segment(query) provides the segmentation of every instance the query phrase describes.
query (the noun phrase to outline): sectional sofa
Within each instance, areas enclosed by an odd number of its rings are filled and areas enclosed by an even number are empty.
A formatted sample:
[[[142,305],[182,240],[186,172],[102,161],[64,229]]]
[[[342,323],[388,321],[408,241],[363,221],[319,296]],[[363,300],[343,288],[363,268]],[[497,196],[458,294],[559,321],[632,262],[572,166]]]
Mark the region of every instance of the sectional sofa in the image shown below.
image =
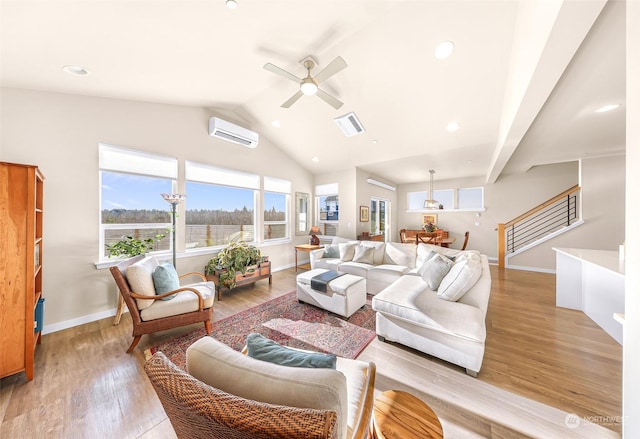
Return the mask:
[[[325,268],[366,278],[366,293],[373,295],[372,307],[376,312],[376,333],[380,339],[399,343],[465,368],[468,375],[477,376],[482,364],[486,334],[485,320],[491,288],[491,279],[487,257],[474,250],[459,251],[428,244],[390,243],[367,241],[352,241],[336,236],[331,244],[310,253],[311,268]]]

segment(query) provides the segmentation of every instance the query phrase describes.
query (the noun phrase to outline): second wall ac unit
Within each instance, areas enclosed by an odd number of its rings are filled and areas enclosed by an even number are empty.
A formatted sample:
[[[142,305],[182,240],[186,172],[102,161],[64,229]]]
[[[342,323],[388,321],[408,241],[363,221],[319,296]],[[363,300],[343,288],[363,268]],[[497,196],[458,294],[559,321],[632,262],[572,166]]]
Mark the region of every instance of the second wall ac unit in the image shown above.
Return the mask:
[[[256,148],[259,140],[259,135],[255,132],[216,117],[211,117],[209,121],[209,135],[215,137],[242,145],[249,148]]]

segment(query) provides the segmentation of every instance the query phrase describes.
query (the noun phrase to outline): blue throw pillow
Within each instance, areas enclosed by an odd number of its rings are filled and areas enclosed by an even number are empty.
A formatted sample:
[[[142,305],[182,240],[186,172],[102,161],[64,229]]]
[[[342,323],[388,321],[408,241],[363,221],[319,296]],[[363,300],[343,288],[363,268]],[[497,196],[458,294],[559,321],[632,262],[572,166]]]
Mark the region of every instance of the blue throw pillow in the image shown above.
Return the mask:
[[[317,368],[330,368],[335,369],[337,359],[335,355],[320,353],[313,353],[303,352],[283,346],[257,333],[252,333],[247,336],[247,353],[250,357],[280,365],[294,367]]]
[[[339,249],[337,245],[330,245],[326,247],[325,247],[324,251],[323,258],[339,258],[340,254]]]
[[[169,262],[165,262],[155,268],[152,274],[153,281],[156,293],[157,296],[177,289],[180,287],[179,277],[173,265]],[[178,294],[176,294],[160,299],[163,300],[170,300],[174,298]]]

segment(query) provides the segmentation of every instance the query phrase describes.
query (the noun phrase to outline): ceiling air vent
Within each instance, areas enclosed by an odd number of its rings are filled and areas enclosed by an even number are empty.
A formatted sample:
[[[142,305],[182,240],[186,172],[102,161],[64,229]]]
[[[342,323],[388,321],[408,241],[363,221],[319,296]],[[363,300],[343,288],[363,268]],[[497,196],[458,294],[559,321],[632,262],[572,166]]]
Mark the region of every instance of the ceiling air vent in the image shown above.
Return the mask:
[[[365,131],[364,127],[362,125],[354,113],[351,112],[341,116],[334,118],[334,120],[346,136],[349,137],[359,134]]]

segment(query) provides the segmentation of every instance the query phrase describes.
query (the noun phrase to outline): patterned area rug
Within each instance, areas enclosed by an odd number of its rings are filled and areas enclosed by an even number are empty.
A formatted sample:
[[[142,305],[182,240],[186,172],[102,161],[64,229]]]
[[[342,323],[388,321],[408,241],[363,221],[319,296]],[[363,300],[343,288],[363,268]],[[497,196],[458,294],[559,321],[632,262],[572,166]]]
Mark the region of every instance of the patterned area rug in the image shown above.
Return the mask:
[[[365,307],[355,312],[350,318],[346,319],[310,305],[298,302],[294,291],[277,298],[213,323],[211,336],[219,340],[238,351],[243,349],[248,334],[254,331],[283,345],[304,349],[328,353],[347,358],[356,358],[375,337],[375,313],[371,308],[371,301],[368,297]],[[149,349],[149,355],[161,351],[179,367],[184,368],[186,363],[185,354],[186,350],[192,343],[207,335],[203,327],[184,335],[162,343]]]

